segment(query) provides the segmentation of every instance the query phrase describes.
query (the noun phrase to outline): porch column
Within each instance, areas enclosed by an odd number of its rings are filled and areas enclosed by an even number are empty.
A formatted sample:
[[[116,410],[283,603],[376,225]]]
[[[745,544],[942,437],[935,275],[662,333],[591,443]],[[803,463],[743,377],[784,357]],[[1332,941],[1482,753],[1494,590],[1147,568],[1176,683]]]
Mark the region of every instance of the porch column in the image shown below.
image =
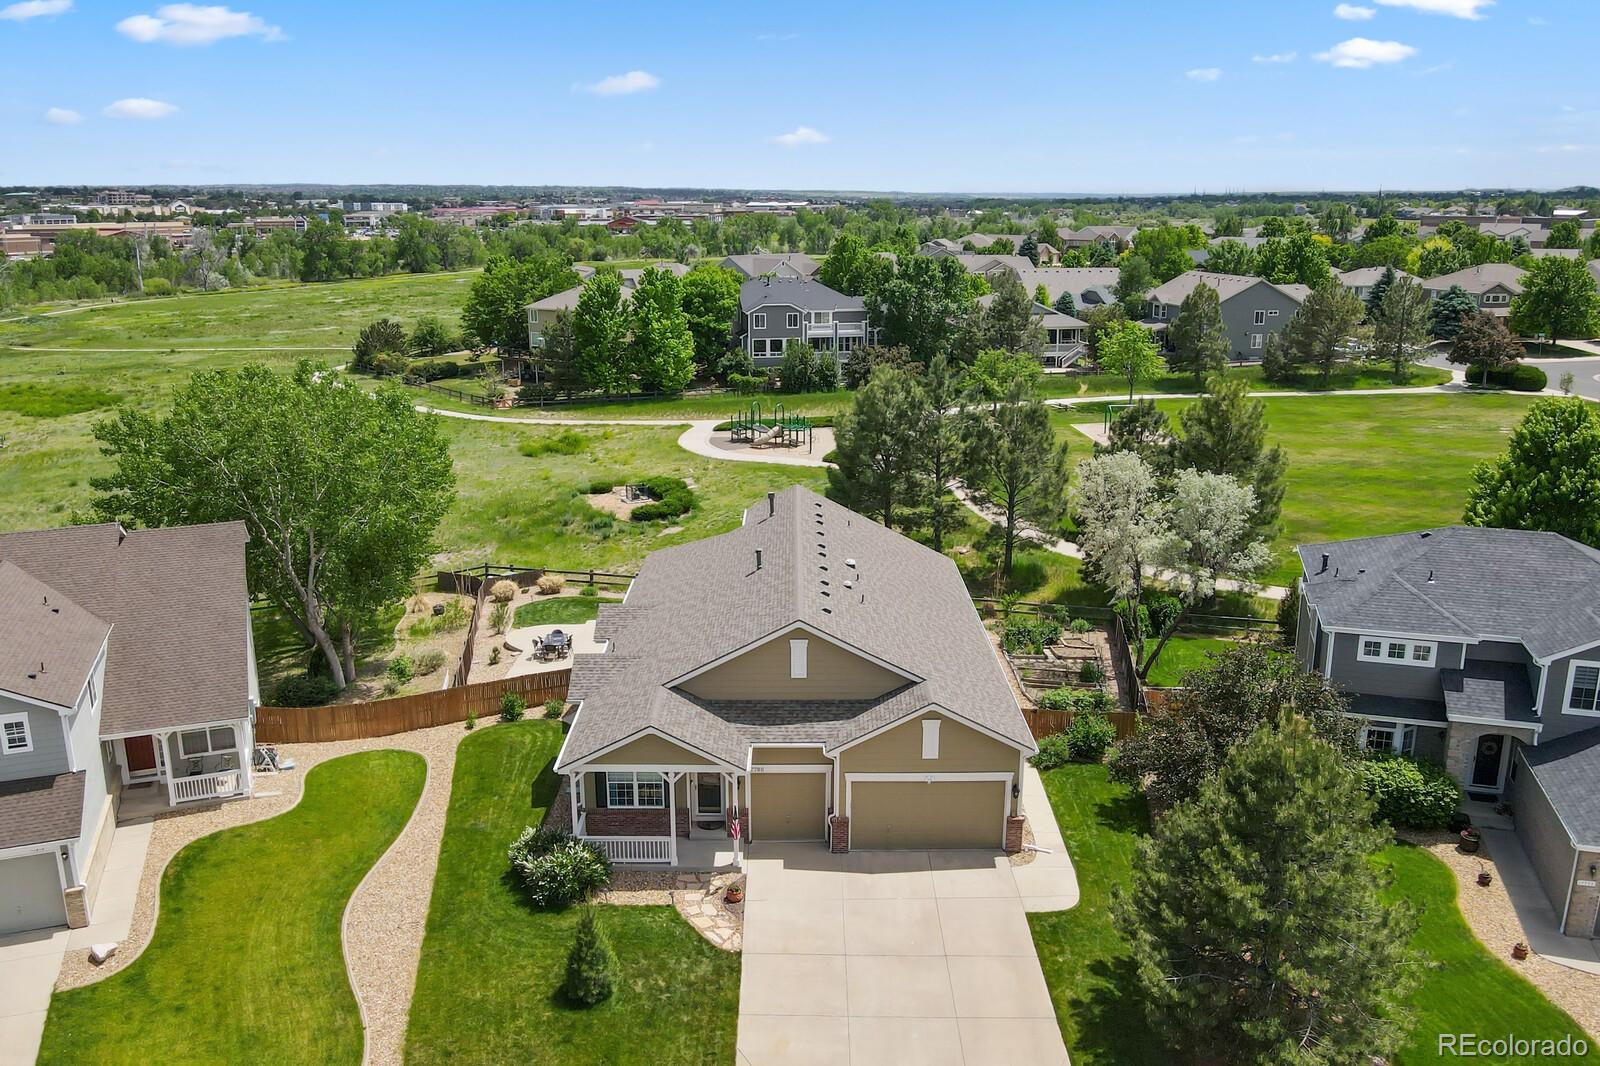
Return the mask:
[[[678,855],[676,821],[676,785],[679,780],[684,778],[684,772],[665,772],[667,791],[667,805],[670,865],[674,867],[678,866]],[[686,800],[688,799],[686,786]]]
[[[246,796],[251,795],[253,784],[252,773],[253,751],[253,734],[248,745],[244,737],[251,732],[249,719],[243,719],[234,723],[235,747],[240,771],[239,794]]]
[[[162,751],[163,775],[169,799],[169,806],[176,806],[173,788],[172,761],[170,749],[170,732],[156,733],[156,739],[160,743]]]
[[[579,803],[578,799],[580,774],[573,773],[568,775],[569,781],[569,797],[571,816],[572,831],[575,836],[580,835],[579,828]]]

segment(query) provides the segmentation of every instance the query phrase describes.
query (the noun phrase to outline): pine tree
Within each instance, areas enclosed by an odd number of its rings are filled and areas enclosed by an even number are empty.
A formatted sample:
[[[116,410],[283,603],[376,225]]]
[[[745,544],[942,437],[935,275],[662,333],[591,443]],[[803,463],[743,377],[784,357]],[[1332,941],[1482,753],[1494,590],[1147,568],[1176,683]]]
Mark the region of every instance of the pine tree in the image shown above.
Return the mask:
[[[1409,943],[1417,921],[1409,905],[1384,901],[1384,882],[1370,860],[1387,842],[1387,834],[1372,824],[1373,806],[1345,758],[1296,717],[1260,727],[1237,747],[1193,801],[1178,805],[1161,820],[1153,837],[1141,842],[1129,893],[1115,900],[1112,913],[1127,939],[1151,1026],[1172,1048],[1201,1049],[1223,1063],[1293,1063],[1299,1066],[1364,1062],[1391,1054],[1405,1035],[1409,1020],[1405,1004],[1421,965]]]
[[[850,411],[840,416],[836,431],[835,465],[827,471],[832,495],[845,504],[893,528],[902,508],[916,498],[920,443],[917,438],[919,398],[915,379],[906,371],[890,365],[876,367],[867,383],[857,391]]]
[[[597,926],[594,908],[590,906],[584,909],[567,959],[565,979],[562,986],[562,993],[569,1002],[586,1007],[594,1006],[610,997],[614,990],[615,955],[603,931]]]
[[[1016,545],[1025,523],[1047,531],[1059,523],[1066,509],[1067,469],[1067,445],[1057,440],[1051,424],[1049,408],[1033,395],[1030,383],[1020,374],[1000,400],[967,410],[963,428],[963,463],[967,485],[985,493],[1003,513],[1004,552],[1000,574],[1010,578]]]
[[[1112,421],[1108,430],[1106,443],[1095,445],[1095,455],[1103,455],[1118,452],[1131,452],[1139,456],[1160,479],[1173,473],[1176,441],[1167,415],[1150,399],[1141,399],[1119,413]]]
[[[1460,330],[1467,316],[1476,313],[1478,308],[1475,298],[1459,285],[1453,285],[1435,300],[1430,307],[1428,322],[1429,333],[1437,339],[1452,340]]]
[[[1054,304],[1054,309],[1061,314],[1072,316],[1076,316],[1077,309],[1072,291],[1064,291]]]
[[[1200,399],[1183,410],[1179,417],[1183,435],[1176,447],[1176,466],[1232,476],[1255,491],[1257,507],[1252,525],[1260,534],[1271,535],[1277,523],[1285,490],[1286,459],[1279,446],[1267,446],[1266,404],[1251,396],[1244,382],[1236,378],[1212,378]]]
[[[1392,264],[1385,267],[1384,272],[1369,290],[1366,301],[1367,315],[1368,319],[1375,317],[1376,311],[1384,296],[1397,279],[1397,274]]]
[[[1229,340],[1221,312],[1218,291],[1209,285],[1199,284],[1185,299],[1169,330],[1173,350],[1167,359],[1171,370],[1191,373],[1202,387],[1209,376],[1225,372],[1228,364]]]
[[[1028,258],[1036,268],[1039,264],[1040,254],[1038,244],[1033,235],[1024,238],[1017,250],[1018,255]]]
[[[956,475],[961,453],[960,408],[964,386],[962,371],[947,356],[939,355],[930,363],[925,374],[915,382],[918,398],[917,450],[920,454],[921,499],[927,514],[933,550],[942,551],[945,531],[955,526],[960,505],[948,497],[947,485]]]

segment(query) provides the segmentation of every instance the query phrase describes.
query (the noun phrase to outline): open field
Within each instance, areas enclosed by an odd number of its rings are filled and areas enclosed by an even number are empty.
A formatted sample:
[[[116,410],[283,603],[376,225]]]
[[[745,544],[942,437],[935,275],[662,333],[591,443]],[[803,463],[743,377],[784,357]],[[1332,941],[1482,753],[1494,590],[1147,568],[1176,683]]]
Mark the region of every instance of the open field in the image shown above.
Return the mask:
[[[498,725],[468,737],[460,746],[407,1035],[406,1062],[415,1064],[578,1063],[728,1063],[733,1062],[740,968],[738,956],[711,947],[669,906],[597,906],[597,918],[618,956],[614,997],[590,1009],[574,1009],[558,992],[580,908],[553,911],[534,908],[508,870],[506,848],[524,826],[540,824],[562,781],[550,771],[563,735],[559,722],[525,721]]]
[[[309,1062],[355,1065],[362,1060],[363,1025],[345,968],[340,934],[346,902],[358,883],[404,827],[423,789],[425,761],[414,753],[389,750],[348,755],[312,767],[301,803],[275,818],[201,838],[180,851],[162,876],[159,918],[152,942],[132,965],[98,983],[53,997],[39,1061],[43,1063],[147,1063],[154,1060],[243,1064]]]

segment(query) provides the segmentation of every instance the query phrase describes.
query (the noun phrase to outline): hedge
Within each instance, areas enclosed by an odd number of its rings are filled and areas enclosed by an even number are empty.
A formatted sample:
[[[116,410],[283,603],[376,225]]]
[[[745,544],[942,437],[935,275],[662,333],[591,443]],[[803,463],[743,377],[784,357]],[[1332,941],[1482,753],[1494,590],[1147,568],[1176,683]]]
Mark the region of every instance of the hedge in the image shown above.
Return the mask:
[[[1444,828],[1459,805],[1460,792],[1457,782],[1438,764],[1401,755],[1375,754],[1363,758],[1358,766],[1364,789],[1376,804],[1376,816],[1397,828],[1431,830]]]
[[[1540,392],[1548,386],[1548,376],[1540,367],[1524,363],[1518,363],[1511,366],[1490,371],[1488,377],[1490,383],[1513,391]]]
[[[696,503],[695,495],[684,480],[665,476],[657,476],[644,479],[638,484],[651,495],[655,497],[657,501],[636,506],[629,514],[630,521],[646,521],[675,518],[692,511]]]

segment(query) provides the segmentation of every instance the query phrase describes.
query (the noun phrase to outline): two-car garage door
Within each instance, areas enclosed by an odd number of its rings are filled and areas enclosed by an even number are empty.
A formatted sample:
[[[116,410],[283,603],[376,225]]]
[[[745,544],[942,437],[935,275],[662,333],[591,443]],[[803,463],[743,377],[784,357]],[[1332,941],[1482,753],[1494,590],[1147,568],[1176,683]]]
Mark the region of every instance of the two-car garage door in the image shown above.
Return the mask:
[[[971,848],[991,849],[1003,847],[1007,786],[1004,780],[897,780],[890,781],[849,779],[851,850]]]
[[[0,861],[0,934],[64,925],[66,921],[60,875],[56,857],[52,851]]]

